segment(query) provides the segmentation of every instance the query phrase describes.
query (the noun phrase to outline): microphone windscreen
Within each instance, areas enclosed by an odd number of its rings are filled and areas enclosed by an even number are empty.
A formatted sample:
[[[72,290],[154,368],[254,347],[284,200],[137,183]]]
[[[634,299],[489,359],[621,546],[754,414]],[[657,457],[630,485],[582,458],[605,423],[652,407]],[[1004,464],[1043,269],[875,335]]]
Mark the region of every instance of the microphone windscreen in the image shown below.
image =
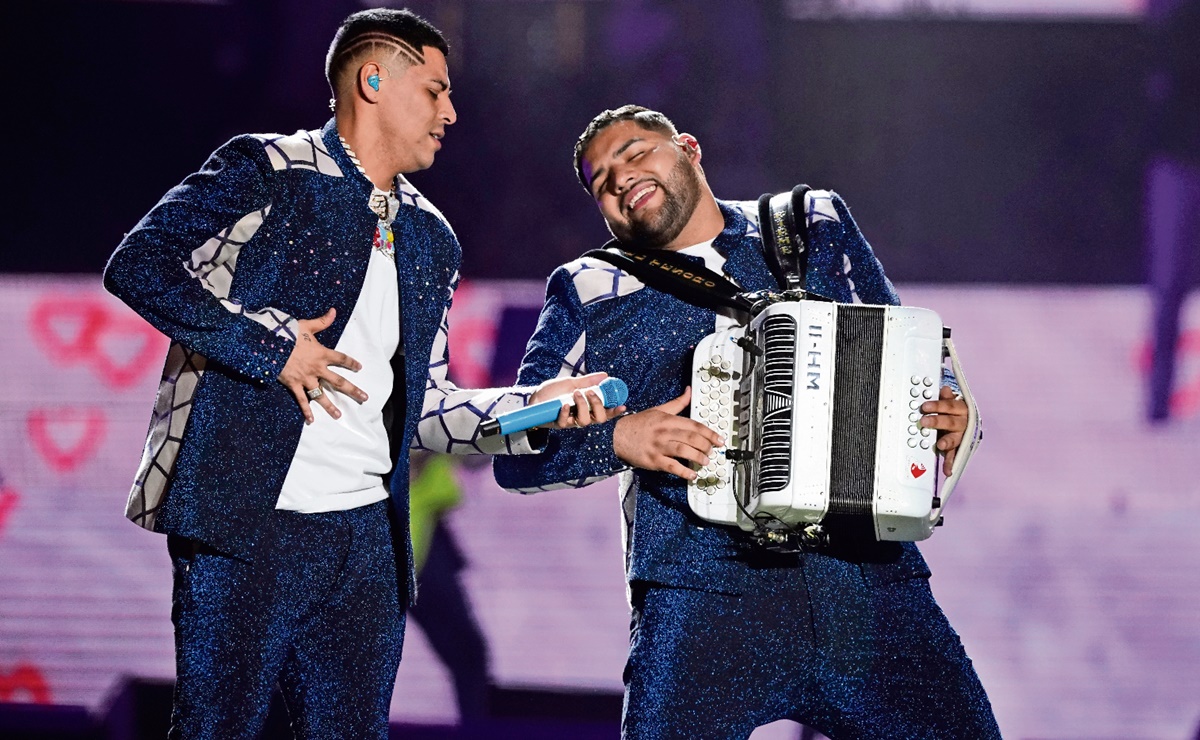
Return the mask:
[[[608,377],[597,386],[601,389],[603,403],[606,408],[613,408],[626,402],[629,393],[626,383],[620,379],[615,377]]]

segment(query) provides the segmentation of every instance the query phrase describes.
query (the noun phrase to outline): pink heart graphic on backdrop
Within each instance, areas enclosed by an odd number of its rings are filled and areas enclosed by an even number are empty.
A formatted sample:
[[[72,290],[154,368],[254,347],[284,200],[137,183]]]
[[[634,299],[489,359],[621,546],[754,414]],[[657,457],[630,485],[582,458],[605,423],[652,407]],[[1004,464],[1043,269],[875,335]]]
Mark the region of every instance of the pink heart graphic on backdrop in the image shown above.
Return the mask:
[[[49,704],[53,702],[49,685],[41,671],[36,666],[26,663],[21,663],[8,672],[0,671],[0,702],[13,702],[20,693],[28,695],[31,702],[35,704]]]
[[[0,487],[0,537],[4,536],[3,535],[8,518],[19,503],[20,495],[9,486]]]
[[[107,308],[102,302],[93,297],[53,294],[49,294],[40,298],[30,312],[30,328],[35,339],[52,359],[62,364],[71,364],[84,361],[92,355],[98,333],[107,320]]]
[[[110,314],[95,338],[92,367],[103,380],[111,386],[121,388],[133,385],[149,369],[153,370],[156,366],[155,359],[165,354],[165,338],[145,321],[133,315],[116,315]]]
[[[34,338],[52,360],[63,365],[86,363],[109,387],[124,388],[135,384],[147,371],[155,368],[154,358],[165,352],[165,338],[149,325],[135,315],[113,309],[98,297],[58,294],[47,294],[37,301],[30,313],[30,328]]]
[[[49,409],[43,408],[31,410],[27,418],[27,430],[33,446],[45,462],[55,471],[63,473],[76,469],[93,456],[102,442],[106,424],[106,418],[103,411],[97,408],[64,407]]]

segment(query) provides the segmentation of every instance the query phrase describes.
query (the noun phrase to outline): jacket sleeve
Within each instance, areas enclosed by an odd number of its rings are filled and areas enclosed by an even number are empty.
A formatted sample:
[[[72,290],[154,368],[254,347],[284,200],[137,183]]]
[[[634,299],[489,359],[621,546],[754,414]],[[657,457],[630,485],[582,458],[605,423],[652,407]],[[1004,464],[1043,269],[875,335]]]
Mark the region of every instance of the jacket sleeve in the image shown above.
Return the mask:
[[[262,223],[271,209],[270,177],[272,168],[259,139],[244,135],[232,140],[213,153],[202,169],[173,189],[126,235],[106,266],[103,285],[170,339],[258,382],[274,381],[289,356],[298,324],[288,313],[269,307],[250,310],[228,294],[238,253]]]
[[[824,275],[809,271],[809,289],[827,293],[837,300],[851,302],[856,299],[866,304],[885,305],[899,305],[899,299],[881,264],[855,222],[844,200],[835,192],[823,190],[810,190],[806,196],[806,216],[809,241],[812,249],[834,249],[833,274]],[[833,284],[820,284],[829,279]]]
[[[809,209],[810,227],[821,222],[822,236],[842,245],[843,269],[852,294],[865,304],[884,305],[900,305],[900,299],[896,290],[885,274],[883,267],[851,215],[848,207],[840,195],[831,191],[814,191],[818,201],[824,195],[838,218],[830,224],[828,218],[814,220],[814,213],[820,213],[815,205]],[[959,392],[958,382],[950,368],[944,367],[942,385],[951,387],[955,394]]]
[[[493,464],[496,480],[504,488],[523,493],[562,488],[579,488],[611,476],[628,468],[613,452],[615,420],[579,429],[549,430],[544,450],[538,455],[494,458]],[[565,267],[560,267],[550,278],[545,302],[534,335],[530,340],[518,376],[518,384],[526,386],[535,385],[553,378],[587,374],[586,325],[582,307],[570,273]]]
[[[459,388],[448,379],[449,357],[449,331],[448,318],[454,291],[460,278],[456,274],[451,283],[450,298],[446,303],[430,356],[422,413],[411,448],[454,454],[529,454],[539,451],[527,432],[481,437],[479,427],[482,422],[526,405],[536,387],[519,387],[477,390]]]

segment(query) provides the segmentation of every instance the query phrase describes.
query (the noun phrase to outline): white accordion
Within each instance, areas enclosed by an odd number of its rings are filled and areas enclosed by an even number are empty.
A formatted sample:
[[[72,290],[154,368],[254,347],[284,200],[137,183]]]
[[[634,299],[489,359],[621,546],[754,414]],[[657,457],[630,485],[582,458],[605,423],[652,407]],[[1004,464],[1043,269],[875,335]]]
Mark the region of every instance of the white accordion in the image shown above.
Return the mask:
[[[935,311],[920,308],[842,304],[813,300],[791,300],[769,304],[746,325],[719,331],[704,338],[695,349],[690,416],[722,434],[726,447],[716,449],[688,487],[689,508],[706,521],[737,526],[770,542],[795,534],[803,540],[826,537],[823,525],[836,521],[873,534],[877,540],[914,541],[928,539],[981,437],[978,413],[947,331]],[[945,359],[950,359],[962,397],[969,409],[967,427],[951,473],[938,491],[937,431],[920,427],[922,403],[938,398]]]

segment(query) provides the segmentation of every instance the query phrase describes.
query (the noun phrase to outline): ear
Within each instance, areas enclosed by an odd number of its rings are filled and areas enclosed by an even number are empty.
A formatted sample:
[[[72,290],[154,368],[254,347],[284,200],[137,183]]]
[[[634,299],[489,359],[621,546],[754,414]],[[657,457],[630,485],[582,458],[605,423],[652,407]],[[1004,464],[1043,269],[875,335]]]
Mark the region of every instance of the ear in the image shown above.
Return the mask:
[[[672,137],[672,141],[683,149],[686,156],[694,163],[699,163],[701,156],[701,150],[698,140],[693,135],[686,133],[681,133]]]
[[[360,68],[357,78],[357,86],[359,94],[368,101],[372,103],[377,103],[380,96],[380,83],[383,78],[383,67],[375,61],[369,61]]]

